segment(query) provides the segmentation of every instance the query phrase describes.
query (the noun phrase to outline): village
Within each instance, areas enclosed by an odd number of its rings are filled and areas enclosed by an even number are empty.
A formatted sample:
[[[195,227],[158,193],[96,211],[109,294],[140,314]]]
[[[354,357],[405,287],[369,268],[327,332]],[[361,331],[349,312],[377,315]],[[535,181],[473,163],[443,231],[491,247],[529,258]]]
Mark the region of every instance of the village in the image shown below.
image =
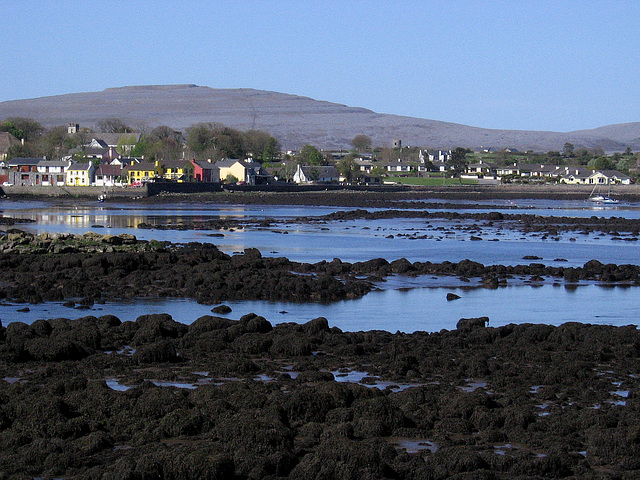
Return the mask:
[[[76,149],[60,156],[57,160],[40,157],[13,156],[9,153],[22,143],[9,132],[0,132],[0,184],[5,187],[86,187],[135,188],[151,183],[201,183],[225,185],[270,185],[279,184],[318,185],[475,184],[525,183],[583,185],[610,185],[635,183],[632,176],[610,168],[593,168],[598,165],[566,164],[543,157],[534,162],[537,156],[514,151],[491,152],[487,150],[474,152],[470,149],[434,150],[403,146],[401,140],[394,140],[391,148],[373,149],[368,145],[362,146],[355,142],[353,150],[320,150],[306,144],[301,151],[277,152],[267,161],[250,151],[242,158],[198,159],[184,146],[181,158],[166,159],[156,155],[151,159],[130,154],[143,136],[138,133],[89,133],[81,149]],[[75,135],[79,130],[79,124],[68,125],[67,135]],[[305,149],[312,154],[303,155]],[[635,167],[638,161],[633,157]]]

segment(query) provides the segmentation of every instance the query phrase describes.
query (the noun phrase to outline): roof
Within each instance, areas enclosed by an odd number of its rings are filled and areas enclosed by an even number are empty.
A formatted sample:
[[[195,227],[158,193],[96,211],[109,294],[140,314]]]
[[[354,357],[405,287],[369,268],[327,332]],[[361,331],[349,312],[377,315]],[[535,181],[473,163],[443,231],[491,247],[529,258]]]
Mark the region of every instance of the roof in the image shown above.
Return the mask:
[[[301,166],[301,169],[304,173],[306,175],[313,172],[317,172],[320,176],[324,177],[329,176],[338,176],[338,172],[334,166]]]
[[[235,164],[236,163],[241,161],[238,159],[225,159],[223,160],[217,161],[215,165],[219,167],[220,168],[229,168]]]
[[[162,166],[165,168],[183,168],[188,167],[192,165],[190,161],[184,160],[170,160],[162,162]]]
[[[20,140],[8,132],[0,132],[0,151],[6,153],[8,149],[12,146],[21,144]]]
[[[90,168],[94,165],[90,162],[85,163],[75,163],[70,166],[67,170],[68,171],[81,171],[90,170]]]
[[[197,162],[199,161],[194,161],[193,163],[199,167],[203,169],[207,169],[212,170],[216,169],[219,170],[218,166],[209,162],[203,161]]]
[[[593,172],[596,173],[600,173],[608,177],[616,177],[620,179],[629,179],[631,178],[627,175],[615,170],[600,170]]]
[[[240,163],[244,168],[253,169],[261,169],[261,164],[257,162],[235,159],[225,159],[217,162],[214,164],[220,168],[229,168],[235,164]]]
[[[121,137],[129,137],[133,136],[135,140],[135,143],[138,143],[141,137],[141,133],[95,133],[91,134],[93,139],[99,140],[103,141],[106,145],[111,146],[117,146],[119,141]]]
[[[118,165],[102,164],[96,169],[96,174],[100,175],[113,176],[117,176],[123,174],[123,169]]]
[[[40,162],[44,160],[43,158],[34,158],[20,157],[16,157],[7,162],[7,165],[11,166],[24,165],[36,165]]]
[[[155,171],[157,167],[155,163],[145,162],[146,163],[141,163],[133,165],[128,165],[123,168],[124,171]]]
[[[57,160],[59,161],[49,160],[40,160],[40,161],[37,166],[54,167],[66,167],[70,165],[70,161]]]

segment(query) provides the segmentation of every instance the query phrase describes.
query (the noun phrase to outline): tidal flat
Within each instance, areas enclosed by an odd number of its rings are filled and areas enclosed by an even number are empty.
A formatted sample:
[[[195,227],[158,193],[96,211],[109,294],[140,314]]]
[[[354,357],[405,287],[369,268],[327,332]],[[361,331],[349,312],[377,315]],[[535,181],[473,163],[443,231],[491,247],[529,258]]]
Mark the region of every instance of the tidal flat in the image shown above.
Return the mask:
[[[490,202],[468,207],[424,200],[430,207],[411,201],[396,208],[358,204],[335,206],[158,205],[37,202],[5,204],[4,216],[14,219],[0,238],[0,295],[4,304],[32,306],[59,301],[80,318],[41,318],[25,323],[19,313],[0,308],[0,478],[276,478],[487,478],[636,478],[640,473],[640,417],[636,400],[640,366],[640,335],[633,320],[627,326],[593,325],[583,321],[552,325],[553,307],[535,322],[497,324],[481,312],[448,320],[449,329],[403,332],[390,322],[377,329],[347,329],[331,318],[291,321],[285,313],[275,319],[254,313],[237,313],[243,301],[280,301],[291,305],[357,303],[383,288],[398,290],[428,285],[506,292],[540,288],[612,288],[625,294],[609,307],[613,320],[639,285],[637,207],[597,211],[573,201]],[[166,314],[112,315],[110,301],[154,298],[192,300],[209,311],[182,323]],[[508,318],[525,317],[527,295],[517,295],[523,300]],[[312,240],[328,234],[327,251]],[[298,256],[280,253],[298,244]],[[212,312],[227,304],[234,308],[225,314]],[[392,317],[402,320],[402,302]]]

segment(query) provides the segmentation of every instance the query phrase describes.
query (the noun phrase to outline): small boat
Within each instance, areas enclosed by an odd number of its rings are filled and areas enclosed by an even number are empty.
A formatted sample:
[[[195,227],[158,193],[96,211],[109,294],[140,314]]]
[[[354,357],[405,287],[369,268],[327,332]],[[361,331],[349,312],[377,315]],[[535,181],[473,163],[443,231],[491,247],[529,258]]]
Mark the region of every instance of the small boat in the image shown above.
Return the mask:
[[[105,201],[107,197],[107,195],[108,194],[104,193],[100,195],[99,194],[97,201],[100,202],[100,203]]]
[[[590,201],[599,204],[618,204],[619,201],[611,197],[611,187],[609,183],[609,190],[607,195],[603,195],[597,191],[601,185],[595,185],[588,199]]]

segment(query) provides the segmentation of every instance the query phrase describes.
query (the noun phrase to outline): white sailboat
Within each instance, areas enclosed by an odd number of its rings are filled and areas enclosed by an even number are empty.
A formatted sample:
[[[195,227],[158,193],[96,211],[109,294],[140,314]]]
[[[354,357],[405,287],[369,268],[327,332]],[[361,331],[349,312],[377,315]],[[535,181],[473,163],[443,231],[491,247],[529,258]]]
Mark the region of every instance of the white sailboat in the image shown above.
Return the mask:
[[[604,195],[599,192],[600,187],[599,183],[595,185],[588,199],[590,201],[599,204],[618,204],[619,201],[611,197],[611,185],[612,184],[608,183],[609,188],[608,189],[608,194]]]

